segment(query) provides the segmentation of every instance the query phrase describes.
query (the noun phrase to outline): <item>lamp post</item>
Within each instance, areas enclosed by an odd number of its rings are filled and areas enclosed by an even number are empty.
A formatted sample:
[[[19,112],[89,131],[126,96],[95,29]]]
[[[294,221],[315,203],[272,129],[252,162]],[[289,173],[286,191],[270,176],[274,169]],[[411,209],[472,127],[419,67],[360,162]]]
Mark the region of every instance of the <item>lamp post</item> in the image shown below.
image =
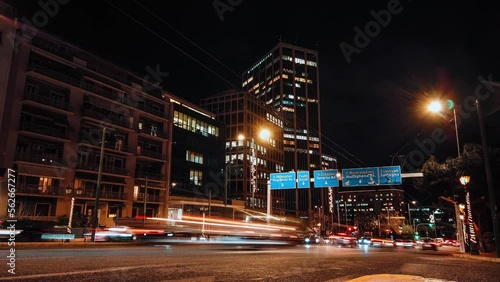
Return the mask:
[[[467,220],[469,237],[470,253],[473,255],[479,255],[476,236],[475,233],[473,221],[472,214],[469,188],[468,190],[467,185],[470,181],[470,176],[461,176],[459,179],[461,184],[463,185],[465,190],[466,190],[466,200],[467,216]]]
[[[202,223],[202,236],[205,237],[205,233],[204,235],[205,229],[205,212],[208,211],[208,207],[204,206],[201,206],[200,209],[200,211],[202,211],[203,220]]]
[[[412,225],[411,214],[410,203],[409,201],[408,204],[408,218],[409,216],[408,224],[411,225]],[[417,201],[412,201],[411,204],[414,204],[415,206],[416,202]]]
[[[70,213],[69,216],[68,223],[68,227],[71,228],[72,226],[72,222],[74,210],[74,207],[75,197],[71,197]],[[77,195],[81,195],[83,191],[81,188],[74,189],[68,186],[65,190],[67,196],[71,195],[74,191],[76,194]]]
[[[453,107],[453,117],[455,128],[455,133],[457,149],[458,158],[461,158],[460,148],[459,141],[458,126],[457,122],[456,113],[455,107]],[[430,112],[441,113],[442,111],[442,105],[440,101],[434,101],[429,104],[428,109]]]

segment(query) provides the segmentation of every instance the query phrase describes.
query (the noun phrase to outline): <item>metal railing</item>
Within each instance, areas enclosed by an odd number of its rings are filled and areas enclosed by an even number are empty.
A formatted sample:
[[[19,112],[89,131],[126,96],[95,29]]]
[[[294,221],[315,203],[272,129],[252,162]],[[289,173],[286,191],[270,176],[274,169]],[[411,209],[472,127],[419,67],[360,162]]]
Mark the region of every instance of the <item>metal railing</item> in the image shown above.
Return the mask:
[[[163,202],[163,197],[159,195],[149,194],[148,194],[146,198],[146,202]],[[139,193],[137,196],[136,202],[137,201],[144,201],[144,193]]]
[[[118,192],[105,191],[101,191],[100,194],[99,198],[108,199],[112,199],[127,200],[127,195],[126,193]],[[94,190],[84,190],[80,197],[95,198],[96,196],[96,191]]]
[[[144,156],[157,159],[161,159],[161,160],[165,159],[165,155],[160,152],[158,152],[142,149],[141,147],[141,149],[137,151],[137,155],[140,156]]]
[[[144,178],[148,177],[148,179],[157,180],[162,180],[164,179],[164,175],[162,174],[153,173],[141,171],[137,171],[135,175],[135,178]]]
[[[25,99],[36,102],[42,104],[54,107],[60,109],[68,111],[72,111],[72,107],[67,103],[59,100],[58,99],[54,99],[50,97],[41,95],[39,94],[25,93]]]
[[[95,109],[83,109],[82,112],[82,116],[93,118],[102,121],[108,121],[112,123],[113,124],[127,128],[132,128],[132,124],[129,122],[127,117],[125,116],[121,119],[112,115],[107,115],[100,112]]]
[[[68,139],[68,135],[67,131],[63,131],[55,129],[52,127],[50,127],[34,123],[28,122],[21,122],[19,126],[20,131],[21,130],[28,131],[40,134],[53,136],[65,139]]]
[[[127,169],[122,167],[118,167],[110,166],[103,165],[102,170],[102,172],[106,173],[124,175],[128,175]],[[78,164],[76,169],[80,169],[93,171],[98,172],[99,170],[99,165],[97,164],[88,163],[86,164]]]
[[[28,162],[41,164],[48,165],[61,166],[65,166],[64,161],[64,159],[56,156],[55,155],[45,154],[39,155],[41,154],[32,154],[25,152],[21,152],[17,151],[15,155],[15,159],[19,161],[23,161]]]
[[[34,184],[18,183],[16,187],[16,193],[23,194],[47,195],[62,195],[63,191],[58,187],[55,186],[43,187],[38,186],[40,185]]]
[[[122,143],[121,145],[117,142],[110,141],[106,141],[104,145],[105,148],[114,150],[122,152],[129,152],[129,148],[127,143]],[[94,143],[89,140],[87,135],[83,134],[80,134],[80,139],[78,140],[82,143],[84,143],[95,146],[100,147],[100,142],[101,140],[99,139],[98,143]]]
[[[166,117],[165,112],[162,111],[155,108],[151,107],[147,105],[138,105],[138,107],[137,108],[144,111],[152,114],[162,118],[166,119]]]
[[[29,65],[29,69],[30,71],[34,71],[53,78],[61,81],[81,88],[82,83],[81,79],[77,79],[66,75],[60,72],[53,70],[41,65],[39,65],[35,63],[30,63]]]
[[[168,139],[168,135],[164,132],[157,130],[152,130],[147,128],[149,127],[145,126],[142,130],[140,129],[138,129],[138,132],[144,134],[152,136],[157,137],[164,139]]]

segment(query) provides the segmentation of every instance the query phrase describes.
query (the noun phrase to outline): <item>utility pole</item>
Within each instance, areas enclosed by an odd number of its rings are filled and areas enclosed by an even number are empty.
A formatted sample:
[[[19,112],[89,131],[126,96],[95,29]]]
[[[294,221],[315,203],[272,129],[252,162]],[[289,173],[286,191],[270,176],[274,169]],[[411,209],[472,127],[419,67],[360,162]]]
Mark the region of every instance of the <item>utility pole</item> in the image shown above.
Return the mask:
[[[484,126],[483,116],[481,108],[478,100],[476,98],[476,103],[481,136],[483,150],[483,154],[486,172],[486,177],[489,197],[491,214],[493,223],[494,238],[498,239],[497,240],[495,245],[497,257],[500,257],[500,243],[498,238],[500,238],[500,229],[498,220],[497,216],[498,210],[496,201],[495,188],[493,184],[493,181],[489,156],[488,149],[486,132]]]
[[[98,172],[98,176],[96,188],[96,192],[95,209],[93,215],[93,227],[94,227],[91,234],[91,238],[92,242],[95,242],[96,230],[99,226],[99,220],[100,210],[99,206],[100,204],[99,202],[102,171],[104,156],[104,148],[106,132],[106,127],[103,127],[101,144],[100,153],[100,158]]]
[[[148,181],[148,176],[146,176],[145,181],[144,199],[143,204],[143,227],[145,227],[146,223],[147,205],[147,199]]]

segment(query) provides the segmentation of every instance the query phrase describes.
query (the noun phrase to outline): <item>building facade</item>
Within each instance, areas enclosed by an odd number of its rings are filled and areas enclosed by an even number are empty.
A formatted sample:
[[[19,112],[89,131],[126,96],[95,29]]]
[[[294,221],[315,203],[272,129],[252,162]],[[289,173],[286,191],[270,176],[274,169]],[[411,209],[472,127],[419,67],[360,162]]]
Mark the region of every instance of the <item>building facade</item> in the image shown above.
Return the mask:
[[[203,198],[208,199],[208,193],[210,188],[212,199],[222,200],[224,196],[224,148],[225,138],[224,125],[216,120],[214,114],[191,104],[177,97],[169,97],[170,101],[173,107],[173,142],[172,146],[171,183],[170,195],[193,198]]]
[[[321,145],[320,107],[318,53],[316,51],[284,43],[280,43],[242,74],[242,85],[243,89],[258,99],[271,106],[283,113],[284,171],[309,171],[313,178],[312,171],[321,169],[322,156]],[[312,188],[296,190],[288,190],[286,199],[291,199],[296,215],[302,214],[306,215],[311,213],[313,200],[319,198],[321,193]]]
[[[267,181],[271,173],[282,172],[284,168],[283,141],[283,127],[282,114],[273,108],[266,105],[247,92],[229,90],[201,100],[201,106],[216,114],[218,120],[226,125],[225,159],[226,173],[226,188],[228,201],[236,200],[245,202],[247,208],[265,210],[267,206]],[[273,191],[273,213],[282,214],[294,207],[285,205],[283,191]],[[262,132],[268,132],[269,136],[261,138]]]
[[[4,113],[2,121],[0,146],[1,150],[0,162],[2,167],[15,167],[17,171],[17,185],[16,202],[18,215],[49,220],[70,213],[69,197],[75,197],[73,211],[76,216],[91,216],[95,211],[98,176],[98,170],[102,171],[100,185],[100,224],[109,224],[120,218],[132,218],[144,213],[144,199],[147,203],[146,215],[161,216],[164,211],[168,173],[167,158],[171,133],[169,126],[170,105],[164,101],[161,89],[120,68],[62,41],[41,33],[31,38],[19,32],[15,36],[21,43],[13,54]],[[144,190],[148,179],[147,196]],[[101,149],[105,153],[101,159]]]
[[[358,190],[341,190],[337,193],[339,194],[337,203],[338,223],[342,226],[354,226],[356,217],[365,214],[372,214],[377,216],[379,228],[381,225],[381,221],[390,222],[385,226],[391,226],[395,229],[399,225],[404,223],[404,215],[406,211],[404,201],[404,190],[391,188],[365,189],[362,187]]]

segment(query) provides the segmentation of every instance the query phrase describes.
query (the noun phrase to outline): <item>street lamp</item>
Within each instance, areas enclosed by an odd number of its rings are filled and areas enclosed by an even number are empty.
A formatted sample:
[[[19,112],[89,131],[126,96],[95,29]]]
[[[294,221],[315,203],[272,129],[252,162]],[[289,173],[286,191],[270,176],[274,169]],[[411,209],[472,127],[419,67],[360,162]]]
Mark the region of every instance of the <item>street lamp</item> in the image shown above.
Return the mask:
[[[257,148],[254,137],[252,135],[251,139],[250,151],[251,149],[251,158],[250,177],[251,191],[252,195],[251,200],[251,207],[255,210],[255,193],[258,188],[257,173]],[[268,129],[261,129],[258,134],[261,139],[265,140],[269,140],[271,134]],[[245,135],[239,133],[238,137],[238,141],[242,141],[246,139]],[[269,191],[267,197],[271,197]]]
[[[471,206],[469,188],[468,190],[467,185],[470,181],[470,176],[461,176],[459,179],[461,184],[463,185],[465,190],[466,190],[466,196],[467,218],[467,222],[468,226],[469,238],[470,253],[473,255],[479,255],[478,247],[477,244],[477,240],[475,234],[474,226],[473,222]]]
[[[453,107],[453,118],[455,126],[455,130],[457,149],[458,156],[459,158],[461,157],[459,141],[458,127],[457,123],[456,112],[455,107]],[[442,103],[439,101],[432,101],[428,106],[428,110],[431,112],[437,113],[441,113],[442,111]]]
[[[408,202],[408,212],[409,222],[408,220],[409,225],[412,225],[411,215],[410,202]],[[416,203],[416,201],[411,201],[411,204],[415,205]],[[413,229],[415,232],[415,227],[413,223]]]
[[[70,212],[68,222],[68,227],[71,228],[72,226],[72,222],[74,210],[74,205],[75,199],[73,196],[71,199]],[[74,189],[69,186],[65,189],[66,195],[71,195],[74,191],[76,194],[77,195],[81,195],[83,191],[81,188]]]

